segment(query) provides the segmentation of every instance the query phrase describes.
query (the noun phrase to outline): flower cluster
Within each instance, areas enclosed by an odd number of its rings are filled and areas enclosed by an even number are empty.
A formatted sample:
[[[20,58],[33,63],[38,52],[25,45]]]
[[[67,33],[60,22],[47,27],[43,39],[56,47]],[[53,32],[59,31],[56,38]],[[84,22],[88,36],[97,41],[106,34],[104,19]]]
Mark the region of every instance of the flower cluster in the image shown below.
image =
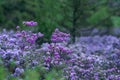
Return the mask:
[[[31,21],[23,21],[23,23],[24,25],[32,27],[33,26],[37,26],[39,24],[37,22]]]
[[[60,31],[58,30],[60,29],[55,29],[55,30],[52,35],[51,40],[53,42],[63,42],[66,41],[64,42],[68,41],[68,40],[70,36],[71,35]]]
[[[22,30],[24,31],[18,31],[16,34],[16,36],[20,38],[20,37],[25,39],[25,41],[30,43],[33,44],[34,44],[36,40],[40,37],[41,37],[45,36],[40,32],[36,33],[32,33],[31,31],[27,31],[29,32]]]
[[[120,52],[119,48],[120,50],[119,44],[120,46],[120,39],[116,37],[112,36],[101,36],[103,37],[97,36],[92,37],[88,36],[90,37],[80,37],[76,43],[74,44],[69,45],[70,47],[70,49],[72,49],[74,53],[70,56],[72,57],[69,63],[68,67],[64,68],[65,76],[68,80],[119,80],[120,78],[120,60]]]
[[[48,68],[53,67],[57,65],[61,65],[66,63],[70,58],[70,56],[72,52],[70,49],[65,46],[64,46],[60,44],[50,43],[52,44],[48,44],[47,49],[47,51],[45,51],[44,58],[45,59],[44,66],[45,64]]]
[[[0,33],[0,57],[2,60],[4,64],[4,65],[8,70],[11,74],[11,76],[21,76],[24,72],[25,70],[23,69],[30,68],[31,68],[38,64],[40,61],[40,57],[39,59],[40,54],[39,53],[39,49],[37,44],[35,44],[35,42],[40,36],[40,38],[44,36],[41,32],[35,33],[34,33],[30,31],[23,31],[25,30],[15,32],[13,31],[9,31],[11,32],[4,30],[2,30],[4,31]]]
[[[44,59],[44,64],[48,69],[53,68],[59,65],[60,66],[61,65],[65,65],[67,61],[68,62],[70,60],[70,56],[72,52],[73,51],[68,48],[70,47],[67,47],[65,43],[61,43],[64,42],[68,43],[67,42],[68,38],[69,40],[70,34],[64,33],[60,31],[57,29],[55,29],[55,33],[54,31],[51,37],[51,40],[52,42],[48,44],[47,45],[45,50],[44,48],[44,45],[41,49],[44,49],[43,52],[44,50],[44,54],[43,57],[44,55],[43,61]]]

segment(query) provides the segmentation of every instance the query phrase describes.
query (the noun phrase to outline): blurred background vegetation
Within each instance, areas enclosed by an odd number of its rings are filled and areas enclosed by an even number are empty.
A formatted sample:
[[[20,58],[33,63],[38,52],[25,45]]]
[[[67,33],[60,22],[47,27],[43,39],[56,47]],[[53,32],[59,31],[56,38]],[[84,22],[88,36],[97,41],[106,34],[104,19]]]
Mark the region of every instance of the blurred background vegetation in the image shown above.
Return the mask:
[[[50,36],[56,27],[64,31],[65,31],[69,32],[72,36],[72,40],[75,41],[75,37],[78,36],[83,36],[92,35],[99,34],[97,35],[111,34],[119,36],[120,34],[120,28],[119,30],[120,24],[120,0],[0,0],[0,27],[1,31],[3,28],[9,29],[7,30],[14,29],[15,31],[15,27],[19,24],[22,28],[21,22],[22,24],[22,21],[28,21],[33,20],[38,22],[38,26],[36,27],[35,31],[39,31],[43,33],[44,33],[45,36],[44,41],[49,41],[50,37]],[[23,27],[24,29],[27,27]]]

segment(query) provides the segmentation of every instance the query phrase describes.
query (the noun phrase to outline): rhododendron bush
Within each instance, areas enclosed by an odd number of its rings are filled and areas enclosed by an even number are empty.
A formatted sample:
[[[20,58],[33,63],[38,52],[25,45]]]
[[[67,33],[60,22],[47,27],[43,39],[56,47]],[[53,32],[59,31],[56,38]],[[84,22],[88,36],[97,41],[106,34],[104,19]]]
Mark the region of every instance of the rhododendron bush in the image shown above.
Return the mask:
[[[0,80],[120,80],[120,39],[116,37],[112,36],[96,36],[92,37],[88,36],[89,37],[82,37],[78,38],[76,42],[72,44],[68,44],[68,43],[71,39],[69,33],[65,33],[56,28],[54,32],[52,33],[51,38],[51,42],[49,43],[42,43],[42,45],[36,43],[36,41],[39,37],[41,40],[44,36],[45,35],[40,32],[36,33],[34,33],[31,31],[21,30],[21,26],[16,26],[17,31],[9,31],[3,30],[0,34],[0,67],[1,65],[0,71],[1,75],[3,72],[3,75],[4,76],[0,75]],[[25,27],[29,27],[29,28],[37,26],[38,23],[34,21],[24,21],[23,24]]]

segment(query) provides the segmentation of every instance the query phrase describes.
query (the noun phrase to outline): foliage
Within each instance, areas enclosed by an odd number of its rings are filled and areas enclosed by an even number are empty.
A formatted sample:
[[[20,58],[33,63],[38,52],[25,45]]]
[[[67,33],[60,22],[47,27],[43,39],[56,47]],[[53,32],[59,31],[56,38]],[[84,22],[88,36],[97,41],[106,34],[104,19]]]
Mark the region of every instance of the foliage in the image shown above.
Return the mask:
[[[119,22],[118,18],[113,19],[114,15],[115,17],[119,17],[119,5],[120,1],[118,0],[70,0],[72,1],[64,0],[52,0],[54,1],[46,0],[28,0],[30,1],[22,0],[16,0],[18,1],[10,0],[11,1],[5,0],[1,0],[0,3],[0,25],[3,28],[11,29],[15,29],[15,27],[18,24],[22,27],[19,23],[20,23],[24,20],[33,20],[38,22],[39,23],[34,32],[39,31],[45,34],[43,41],[50,41],[50,36],[56,27],[58,27],[62,30],[66,30],[70,33],[73,38],[76,36],[80,36],[80,33],[91,30],[92,29],[91,26],[96,28],[101,27],[105,29],[107,27],[109,31],[108,30],[108,34],[112,28],[110,28],[116,26],[117,23],[115,22]],[[85,31],[82,29],[85,28]],[[25,29],[25,27],[22,28]],[[119,26],[118,24],[117,26]]]
[[[1,76],[0,74],[0,80],[5,80],[7,74],[2,62],[1,58],[0,61],[0,72]]]
[[[65,80],[67,79],[63,78],[61,73],[63,72],[60,71],[53,70],[47,74],[46,73],[46,77],[45,80],[54,80],[52,79],[57,80]]]
[[[88,22],[92,24],[97,24],[108,17],[110,16],[108,15],[110,15],[107,7],[103,7],[101,8],[97,11],[89,18],[88,17]]]
[[[118,16],[112,16],[111,19],[113,23],[113,24],[115,27],[119,27],[120,25],[120,17]]]

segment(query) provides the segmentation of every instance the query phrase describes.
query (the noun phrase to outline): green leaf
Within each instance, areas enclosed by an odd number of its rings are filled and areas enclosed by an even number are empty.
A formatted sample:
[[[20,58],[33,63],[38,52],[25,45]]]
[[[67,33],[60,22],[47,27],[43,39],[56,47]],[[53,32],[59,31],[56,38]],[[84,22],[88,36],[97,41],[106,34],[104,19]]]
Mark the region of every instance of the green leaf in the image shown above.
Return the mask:
[[[118,27],[120,27],[120,17],[118,16],[112,16],[111,18],[113,25],[113,26]]]
[[[98,11],[92,14],[87,20],[88,23],[92,24],[96,24],[105,19],[110,15],[109,12],[108,8],[106,7],[101,7]]]
[[[1,66],[0,69],[0,80],[5,80],[6,76],[5,70],[3,66]]]
[[[46,80],[65,80],[65,79],[61,74],[63,73],[60,71],[53,70],[51,71],[50,72],[46,74],[45,79]]]
[[[26,80],[34,80],[32,79],[36,80],[39,80],[39,75],[37,71],[33,70],[27,70],[26,74],[24,75],[26,76],[25,79]]]

